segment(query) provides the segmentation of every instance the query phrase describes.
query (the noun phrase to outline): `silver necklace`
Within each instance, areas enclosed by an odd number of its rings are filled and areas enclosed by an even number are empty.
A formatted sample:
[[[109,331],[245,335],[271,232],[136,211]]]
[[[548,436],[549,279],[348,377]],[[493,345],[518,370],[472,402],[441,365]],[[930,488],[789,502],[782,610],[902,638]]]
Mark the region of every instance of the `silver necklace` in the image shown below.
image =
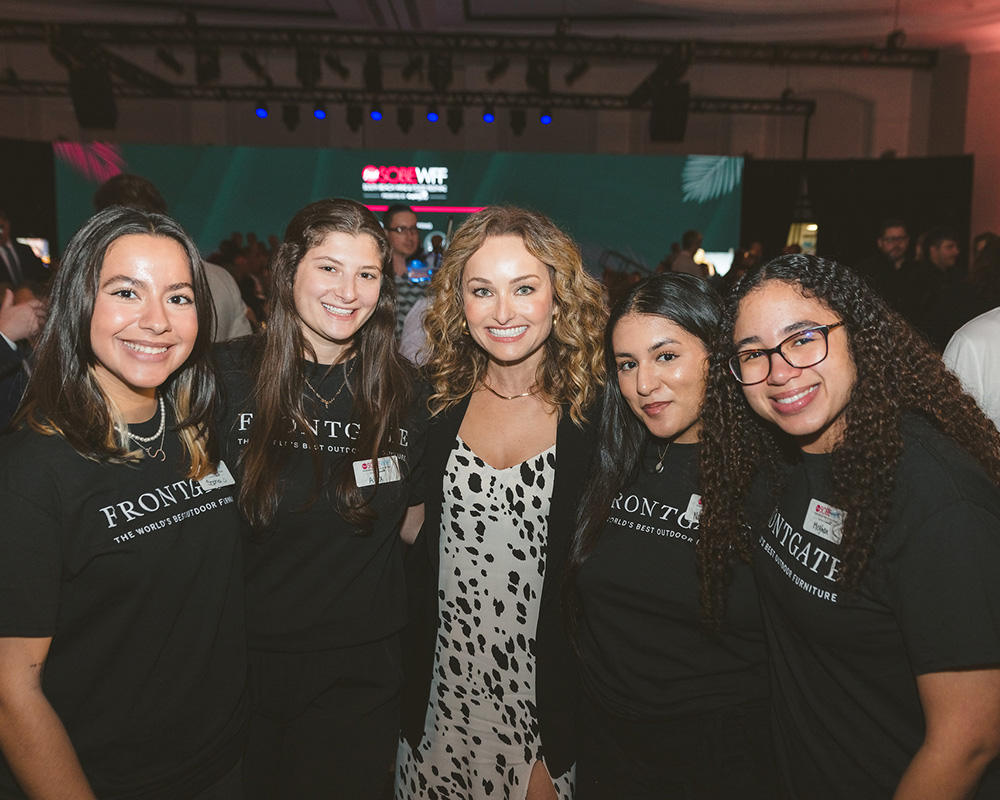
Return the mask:
[[[662,473],[664,460],[671,443],[669,441],[661,450],[658,446],[658,460],[653,471],[657,474]]]
[[[165,438],[165,408],[162,396],[160,396],[158,401],[160,417],[158,429],[152,436],[147,437],[139,436],[126,429],[127,436],[134,441],[150,458],[165,461],[165,453],[163,449]],[[145,446],[158,438],[161,440],[155,450]]]
[[[339,396],[340,394],[347,385],[348,379],[353,371],[354,367],[355,359],[352,359],[349,367],[345,372],[343,384],[341,386],[330,400],[323,398],[307,379],[306,384],[317,398],[328,408]]]
[[[523,393],[510,396],[504,395],[498,392],[487,383],[484,380],[482,385],[486,388],[493,394],[499,398],[505,400],[511,400],[531,396],[537,393],[538,390],[536,389]]]

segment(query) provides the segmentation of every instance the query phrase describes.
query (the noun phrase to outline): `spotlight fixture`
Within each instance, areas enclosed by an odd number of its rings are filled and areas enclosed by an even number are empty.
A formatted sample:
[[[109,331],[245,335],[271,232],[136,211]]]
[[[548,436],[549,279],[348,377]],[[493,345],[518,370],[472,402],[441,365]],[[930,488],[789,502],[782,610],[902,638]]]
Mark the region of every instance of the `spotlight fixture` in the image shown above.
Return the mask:
[[[528,59],[528,68],[525,79],[528,88],[540,94],[546,95],[550,93],[549,70],[549,63],[547,59],[540,57],[533,57]]]
[[[438,93],[442,93],[446,91],[452,80],[453,74],[451,55],[436,53],[429,56],[428,73],[428,79],[434,91]]]
[[[539,120],[542,125],[550,125],[553,120],[550,110],[544,107],[541,112]]]
[[[423,70],[423,55],[415,55],[410,57],[402,71],[402,77],[409,82],[415,75],[422,74]]]
[[[184,67],[177,59],[172,52],[164,48],[160,47],[155,50],[156,58],[176,75],[181,75],[184,71]]]
[[[321,103],[317,103],[314,108],[313,113],[314,118],[318,120],[325,120],[327,116],[325,105]]]
[[[485,104],[483,114],[482,116],[483,122],[489,124],[495,122],[495,115],[492,104]]]
[[[204,45],[200,45],[195,47],[195,70],[197,83],[202,84],[210,82],[219,78],[221,74],[219,58],[219,47]]]
[[[362,106],[355,104],[349,104],[346,109],[346,120],[349,127],[352,132],[357,132],[363,123],[363,118],[364,114]]]
[[[515,136],[520,136],[526,128],[526,113],[524,109],[515,108],[510,111],[510,126],[512,131]]]
[[[487,82],[493,83],[505,74],[510,66],[510,62],[509,58],[505,56],[501,56],[495,60],[493,64],[486,73]]]
[[[381,105],[378,101],[371,104],[369,115],[373,121],[380,121],[383,117],[383,110]]]
[[[382,66],[378,54],[374,53],[369,53],[366,57],[363,67],[363,76],[365,88],[369,92],[382,92]]]
[[[427,121],[432,122],[438,122],[440,118],[439,112],[436,105],[428,105],[426,116]]]
[[[570,69],[565,75],[564,79],[567,86],[571,86],[585,74],[589,69],[589,62],[584,58],[580,58],[575,60]]]
[[[262,119],[268,119],[268,110],[266,102],[261,101],[256,104],[254,113],[257,118]]]
[[[464,114],[462,106],[452,106],[447,109],[446,114],[446,120],[448,128],[452,133],[457,135],[462,127],[464,119]]]
[[[414,120],[414,113],[412,107],[406,106],[397,107],[397,123],[400,129],[404,134],[409,132],[412,127]]]
[[[244,50],[240,55],[243,62],[248,69],[260,80],[265,83],[266,86],[270,87],[274,84],[272,79],[258,59],[256,55],[250,51]]]
[[[305,90],[311,90],[315,88],[321,79],[321,62],[319,50],[310,48],[297,48],[295,52],[296,56],[296,77]]]
[[[335,55],[329,53],[325,55],[323,59],[329,69],[334,72],[337,73],[342,80],[346,80],[350,75],[350,69]]]
[[[290,133],[298,127],[300,120],[300,109],[298,104],[290,103],[285,103],[282,109],[282,119],[285,126]]]

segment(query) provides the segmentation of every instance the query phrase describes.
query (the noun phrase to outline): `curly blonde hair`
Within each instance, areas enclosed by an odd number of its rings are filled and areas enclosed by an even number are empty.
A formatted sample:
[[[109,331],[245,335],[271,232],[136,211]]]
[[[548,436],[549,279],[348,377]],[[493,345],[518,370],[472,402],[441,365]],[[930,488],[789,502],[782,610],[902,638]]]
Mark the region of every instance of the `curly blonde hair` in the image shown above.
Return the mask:
[[[431,305],[424,320],[429,356],[426,367],[433,387],[429,403],[432,414],[440,413],[472,392],[485,375],[488,361],[487,353],[466,334],[462,279],[467,262],[490,237],[519,236],[528,252],[549,267],[558,314],[554,318],[551,334],[546,341],[537,381],[540,396],[554,405],[568,405],[573,421],[582,425],[585,411],[593,402],[605,376],[601,342],[606,316],[599,283],[583,269],[581,253],[571,238],[544,215],[516,207],[490,206],[470,217],[457,230],[440,267],[431,280]]]

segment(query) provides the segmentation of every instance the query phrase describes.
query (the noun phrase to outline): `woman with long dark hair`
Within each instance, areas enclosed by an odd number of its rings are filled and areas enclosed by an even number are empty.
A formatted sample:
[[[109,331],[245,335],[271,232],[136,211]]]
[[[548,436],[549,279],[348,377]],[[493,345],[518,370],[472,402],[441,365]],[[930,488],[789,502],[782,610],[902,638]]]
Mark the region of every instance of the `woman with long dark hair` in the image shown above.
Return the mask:
[[[769,647],[779,763],[793,798],[961,798],[998,796],[1000,776],[990,763],[1000,750],[1000,587],[995,576],[1000,550],[1000,436],[927,343],[846,267],[820,257],[784,256],[748,272],[728,300],[703,414],[704,484],[702,516],[704,599],[708,615],[717,620],[725,608],[726,559],[731,551],[753,552]],[[764,487],[750,492],[758,477]]]
[[[246,723],[245,683],[246,657],[239,524],[231,472],[218,459],[212,424],[216,383],[210,359],[213,319],[211,297],[198,250],[178,224],[162,215],[115,207],[93,216],[70,241],[53,282],[47,320],[40,337],[27,394],[11,433],[0,440],[0,684],[0,794],[4,797],[143,798],[242,798],[238,766]]]
[[[603,372],[599,343],[603,314],[598,283],[584,271],[578,248],[567,235],[543,215],[512,207],[490,207],[470,217],[458,230],[432,283],[432,305],[424,321],[428,336],[432,416],[425,459],[427,518],[411,552],[413,571],[409,661],[396,789],[399,800],[453,797],[568,798],[572,796],[577,681],[573,655],[559,625],[559,592],[576,507],[590,452],[585,413],[594,402]]]
[[[244,772],[248,798],[378,798],[389,782],[399,727],[400,660],[398,634],[407,619],[399,529],[409,505],[414,375],[396,351],[392,252],[378,219],[360,203],[334,198],[311,203],[294,216],[272,261],[272,290],[267,327],[261,334],[220,348],[228,392],[227,445],[240,458],[240,507],[250,525],[246,567],[252,715]]]
[[[567,571],[568,618],[580,651],[584,693],[577,767],[577,800],[696,798],[700,800],[775,798],[769,733],[766,653],[754,579],[747,564],[732,564],[727,618],[717,631],[703,627],[695,553],[699,545],[701,416],[711,348],[721,314],[721,300],[705,281],[692,276],[667,273],[651,276],[636,286],[613,308],[603,341],[608,381],[601,406],[597,444]]]

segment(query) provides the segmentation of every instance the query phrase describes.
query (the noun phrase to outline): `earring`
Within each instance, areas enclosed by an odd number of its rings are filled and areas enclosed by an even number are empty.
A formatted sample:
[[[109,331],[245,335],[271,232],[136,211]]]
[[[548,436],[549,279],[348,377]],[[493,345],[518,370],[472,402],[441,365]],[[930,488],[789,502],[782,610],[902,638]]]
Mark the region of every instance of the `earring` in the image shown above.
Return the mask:
[[[469,335],[467,320],[463,319],[462,326],[462,335]]]

